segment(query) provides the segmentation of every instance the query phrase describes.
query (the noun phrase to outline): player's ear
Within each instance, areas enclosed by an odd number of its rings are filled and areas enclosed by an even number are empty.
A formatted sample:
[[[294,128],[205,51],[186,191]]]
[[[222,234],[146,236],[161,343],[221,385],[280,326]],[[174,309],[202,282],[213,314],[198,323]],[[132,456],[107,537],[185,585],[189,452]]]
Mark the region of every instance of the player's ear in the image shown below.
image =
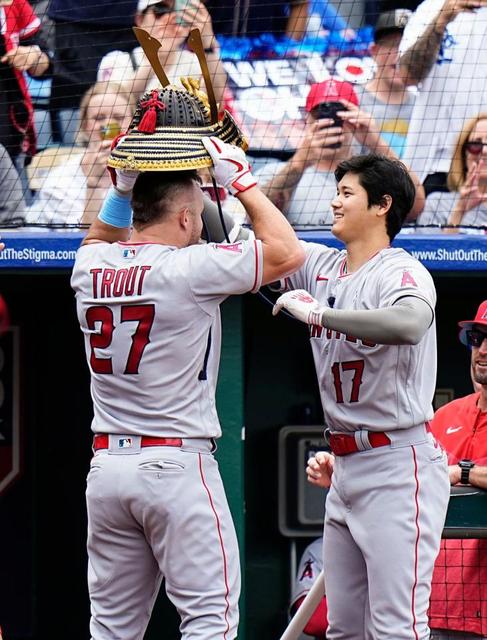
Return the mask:
[[[178,221],[181,228],[186,230],[188,227],[190,223],[190,212],[188,208],[184,207],[179,211],[178,216]]]
[[[389,194],[385,194],[381,197],[381,201],[378,207],[378,215],[383,216],[387,214],[390,209],[392,205],[392,198]]]

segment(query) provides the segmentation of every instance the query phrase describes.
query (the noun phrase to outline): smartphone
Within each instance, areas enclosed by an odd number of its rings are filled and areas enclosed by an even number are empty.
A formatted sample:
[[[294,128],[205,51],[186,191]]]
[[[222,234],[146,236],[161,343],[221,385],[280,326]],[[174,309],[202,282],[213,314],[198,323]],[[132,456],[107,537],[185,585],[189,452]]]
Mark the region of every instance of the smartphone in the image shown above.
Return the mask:
[[[338,116],[336,112],[346,110],[346,108],[341,102],[324,102],[317,105],[311,112],[314,118],[319,119],[333,119],[335,127],[343,127],[343,119]],[[330,148],[340,148],[342,144],[338,143],[326,146]]]
[[[121,127],[117,122],[111,121],[113,122],[108,122],[105,126],[100,129],[100,136],[102,140],[112,140],[118,136],[121,132]]]
[[[174,0],[174,10],[176,14],[176,22],[181,25],[185,25],[186,24],[182,16],[185,9],[191,4],[191,0]]]

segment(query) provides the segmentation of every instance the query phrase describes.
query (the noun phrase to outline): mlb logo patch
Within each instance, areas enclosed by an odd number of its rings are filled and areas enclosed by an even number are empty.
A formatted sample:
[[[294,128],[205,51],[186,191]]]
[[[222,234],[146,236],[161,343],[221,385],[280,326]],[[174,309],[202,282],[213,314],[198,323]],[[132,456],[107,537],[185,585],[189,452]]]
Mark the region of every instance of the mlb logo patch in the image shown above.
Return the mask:
[[[132,438],[120,438],[118,441],[118,447],[121,448],[131,448],[132,446]]]
[[[123,258],[130,259],[135,258],[136,254],[136,249],[133,247],[128,247],[123,250]]]

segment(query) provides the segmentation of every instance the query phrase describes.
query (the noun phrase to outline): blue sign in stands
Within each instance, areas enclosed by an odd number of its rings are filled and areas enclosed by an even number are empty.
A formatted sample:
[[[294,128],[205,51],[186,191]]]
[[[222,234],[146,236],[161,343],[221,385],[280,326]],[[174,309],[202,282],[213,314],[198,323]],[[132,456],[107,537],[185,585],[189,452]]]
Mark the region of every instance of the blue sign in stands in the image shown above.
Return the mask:
[[[396,237],[393,246],[402,247],[418,259],[431,271],[470,271],[474,272],[487,271],[487,236],[475,235],[448,235],[444,234],[420,235],[407,234]],[[82,232],[45,232],[28,233],[15,231],[4,231],[1,236],[7,247],[0,254],[0,269],[70,269],[73,265],[76,252],[84,235]],[[330,232],[318,231],[303,231],[298,234],[302,239],[339,248],[343,246]]]

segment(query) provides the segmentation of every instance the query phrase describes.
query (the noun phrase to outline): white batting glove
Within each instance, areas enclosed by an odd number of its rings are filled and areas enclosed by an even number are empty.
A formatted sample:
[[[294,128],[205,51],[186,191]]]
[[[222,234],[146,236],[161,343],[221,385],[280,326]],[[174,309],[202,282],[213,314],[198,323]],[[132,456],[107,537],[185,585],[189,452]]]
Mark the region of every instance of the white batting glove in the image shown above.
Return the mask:
[[[214,168],[214,174],[217,182],[226,188],[234,196],[239,194],[256,185],[257,181],[251,173],[249,163],[243,150],[233,145],[221,142],[218,138],[212,137],[203,137],[202,142],[212,159]]]
[[[283,307],[299,320],[305,323],[321,326],[321,317],[324,309],[316,299],[305,290],[301,289],[297,289],[283,294],[279,297],[274,306],[272,311],[272,315],[276,316]]]
[[[123,169],[117,169],[107,166],[113,186],[120,192],[126,194],[131,193],[139,173],[138,171]],[[125,134],[121,134],[112,141],[111,149],[116,148],[119,143],[125,139]]]
[[[133,189],[135,183],[140,172],[136,171],[123,169],[115,169],[109,166],[108,169],[113,185],[119,192],[124,193],[130,193]]]

